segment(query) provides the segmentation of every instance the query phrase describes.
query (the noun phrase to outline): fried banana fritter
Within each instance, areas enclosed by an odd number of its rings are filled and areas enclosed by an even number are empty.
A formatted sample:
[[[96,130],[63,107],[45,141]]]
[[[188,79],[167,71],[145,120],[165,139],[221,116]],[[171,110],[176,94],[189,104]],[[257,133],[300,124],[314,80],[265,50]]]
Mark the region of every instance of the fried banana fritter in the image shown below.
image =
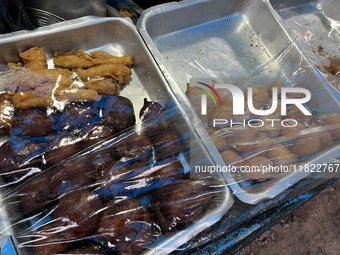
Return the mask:
[[[88,80],[89,77],[94,76],[100,76],[102,77],[115,79],[120,85],[127,82],[131,73],[131,69],[122,64],[106,64],[104,65],[97,66],[84,70],[83,68],[79,68],[75,69],[75,71],[82,80]]]
[[[70,69],[81,68],[85,69],[101,65],[112,64],[121,64],[127,66],[132,66],[133,62],[130,56],[126,55],[122,57],[117,57],[105,52],[100,50],[95,52],[91,52],[91,54],[86,54],[83,49],[76,52],[74,50],[65,54],[61,53],[55,53],[53,61],[54,61],[54,64],[61,67]]]
[[[77,52],[73,51],[65,54],[55,53],[54,60],[55,64],[65,68],[47,69],[47,60],[43,48],[35,47],[19,54],[24,64],[28,69],[22,69],[12,80],[7,91],[13,95],[13,105],[18,108],[22,109],[35,108],[44,108],[52,106],[59,101],[68,102],[97,101],[101,99],[99,94],[106,95],[114,95],[118,93],[120,89],[119,85],[127,82],[131,73],[130,67],[133,63],[131,57],[127,55],[120,57],[113,56],[106,52],[100,50],[87,54],[82,50]],[[19,63],[7,63],[12,66],[23,66]],[[66,68],[77,68],[72,71]]]
[[[47,63],[47,59],[45,55],[45,53],[42,47],[41,48],[37,47],[33,47],[26,51],[19,54],[23,61],[25,65],[24,66],[32,70],[33,71],[41,69],[47,69],[48,65]]]
[[[116,95],[119,91],[120,87],[119,84],[113,83],[113,80],[111,79],[103,79],[99,80],[94,80],[90,82],[85,82],[86,87],[89,89],[97,91],[99,94],[106,95]]]

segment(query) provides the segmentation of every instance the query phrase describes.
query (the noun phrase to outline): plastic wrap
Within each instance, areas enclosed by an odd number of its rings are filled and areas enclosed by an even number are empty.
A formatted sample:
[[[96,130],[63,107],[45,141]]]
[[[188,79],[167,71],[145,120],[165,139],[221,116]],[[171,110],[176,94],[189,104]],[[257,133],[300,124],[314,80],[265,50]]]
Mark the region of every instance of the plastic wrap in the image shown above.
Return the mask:
[[[1,127],[3,142],[0,147],[1,207],[6,216],[6,227],[0,231],[2,235],[11,235],[19,254],[72,254],[105,253],[132,254],[147,253],[167,254],[203,230],[220,220],[234,202],[222,174],[213,175],[206,173],[191,176],[189,163],[212,165],[212,160],[192,125],[194,117],[190,115],[191,109],[186,106],[180,106],[168,95],[171,99],[155,102],[135,94],[130,95],[133,101],[119,94],[131,85],[126,83],[130,78],[132,62],[130,56],[114,57],[103,51],[95,51],[88,54],[81,51],[66,54],[56,53],[53,60],[58,69],[47,69],[47,60],[42,48],[35,47],[19,54],[25,64],[15,63],[1,67],[2,105],[1,120],[5,123]],[[123,62],[111,66],[108,75],[105,61]],[[135,105],[143,105],[139,110]]]
[[[55,81],[49,90],[40,90],[40,85],[50,80],[49,74],[32,75],[26,67],[3,67],[3,89],[8,91],[9,98],[3,96],[4,108],[12,118],[4,127],[1,150],[1,210],[6,213],[5,226],[1,231],[2,235],[12,237],[19,254],[140,254],[167,254],[173,251],[187,250],[204,244],[231,230],[243,221],[286,200],[314,187],[327,178],[337,177],[339,170],[339,96],[292,42],[270,61],[254,73],[234,82],[234,74],[228,79],[200,77],[190,79],[188,94],[184,99],[177,88],[172,87],[178,98],[164,96],[162,84],[157,87],[147,85],[150,81],[143,76],[128,77],[132,83],[139,78],[146,89],[159,89],[153,100],[147,99],[137,90],[130,89],[129,96],[106,95],[101,92],[82,99],[71,96],[56,98],[51,101],[41,101],[33,108],[22,104],[23,100],[11,101],[13,94],[34,90],[35,97],[43,95],[55,95]],[[288,90],[285,98],[277,98],[278,107],[286,99],[302,100],[310,94],[310,98],[300,105],[300,109],[306,109],[311,115],[306,115],[288,104],[286,115],[276,109],[269,115],[260,116],[255,110],[270,110],[273,87],[283,94],[282,86],[301,90]],[[254,95],[253,105],[256,109],[249,110],[250,96],[233,98],[227,89],[218,88],[218,84],[233,85],[246,96],[245,90],[250,86]],[[17,78],[28,74],[35,87],[11,86]],[[82,71],[73,77],[77,90],[92,90],[81,81]],[[138,55],[133,60],[150,67]],[[244,173],[240,167],[253,167],[254,171]],[[199,72],[209,75],[202,63]],[[233,111],[243,109],[245,114],[234,115]],[[121,93],[129,89],[129,84],[119,88]],[[61,73],[51,79],[59,82]],[[236,126],[230,126],[230,119],[235,119]],[[277,53],[277,47],[271,45],[272,53]],[[206,113],[202,103],[206,99],[207,103]],[[119,83],[119,77],[114,77],[113,83]],[[218,125],[214,127],[214,119],[219,119]],[[90,76],[95,82],[99,76]],[[280,171],[288,166],[289,172]],[[242,10],[248,6],[240,4]],[[256,70],[259,64],[251,67]],[[144,68],[140,73],[147,73]]]
[[[268,0],[269,4],[272,5],[275,10],[283,21],[291,37],[298,43],[299,47],[320,71],[324,73],[331,84],[339,90],[339,74],[337,74],[340,69],[339,66],[339,27],[340,17],[337,10],[339,7],[339,2],[331,0],[323,1],[298,1],[294,2],[290,1],[282,1]]]
[[[221,165],[212,171],[224,172],[229,184],[238,198],[247,203],[255,204],[265,199],[272,198],[301,179],[313,173],[318,173],[319,177],[326,176],[337,171],[338,164],[336,159],[339,155],[338,137],[337,132],[339,125],[339,95],[333,94],[333,90],[304,58],[292,43],[284,49],[279,55],[251,76],[232,83],[230,90],[220,88],[230,83],[224,80],[214,79],[192,79],[188,89],[188,96],[205,126],[205,128],[221,157]],[[245,94],[242,99],[235,89],[231,98],[232,87],[239,90],[240,94]],[[216,90],[215,99],[211,98],[214,86]],[[235,113],[235,109],[244,108],[241,113]],[[251,101],[249,91],[254,94]],[[211,97],[207,96],[211,88]],[[202,104],[206,99],[206,107]],[[301,103],[299,108],[297,102]]]

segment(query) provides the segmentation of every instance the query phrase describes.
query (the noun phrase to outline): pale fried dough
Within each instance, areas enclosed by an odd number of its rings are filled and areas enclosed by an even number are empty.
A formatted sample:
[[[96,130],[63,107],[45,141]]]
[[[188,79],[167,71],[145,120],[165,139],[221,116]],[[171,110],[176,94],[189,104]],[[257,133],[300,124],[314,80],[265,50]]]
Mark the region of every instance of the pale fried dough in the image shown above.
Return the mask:
[[[26,51],[19,54],[23,61],[25,65],[24,66],[32,70],[33,71],[41,69],[47,69],[48,65],[47,63],[47,59],[44,52],[43,48],[35,47],[33,47]]]
[[[79,77],[83,80],[87,80],[87,77],[91,76],[100,76],[117,80],[118,84],[122,84],[127,82],[131,73],[131,69],[122,64],[105,64],[103,65],[97,66],[84,70],[83,68],[79,68],[75,69],[75,70]]]
[[[70,69],[81,68],[85,69],[93,67],[100,65],[109,64],[122,64],[126,66],[132,66],[133,62],[130,56],[126,55],[122,57],[117,57],[105,52],[100,50],[95,52],[91,52],[91,55],[87,54],[82,50],[75,52],[74,50],[65,54],[61,53],[54,53],[54,64],[61,67]]]
[[[93,90],[97,91],[99,94],[106,95],[116,95],[120,88],[118,84],[113,83],[111,79],[103,79],[101,80],[97,80],[89,82],[84,82],[87,88]]]

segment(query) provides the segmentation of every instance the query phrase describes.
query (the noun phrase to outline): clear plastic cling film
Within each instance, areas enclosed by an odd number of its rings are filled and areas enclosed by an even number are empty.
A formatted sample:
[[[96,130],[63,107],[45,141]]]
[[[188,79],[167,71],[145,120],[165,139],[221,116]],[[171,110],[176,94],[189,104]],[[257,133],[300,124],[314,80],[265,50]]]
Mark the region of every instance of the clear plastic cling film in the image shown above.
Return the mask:
[[[308,58],[327,78],[332,85],[339,91],[340,60],[339,59],[339,27],[340,17],[337,10],[339,6],[339,2],[331,0],[327,0],[325,1],[315,1],[317,2],[306,1],[304,4],[295,6],[290,3],[283,1],[283,3],[276,3],[276,1],[269,1],[273,6],[283,20],[291,36],[297,43],[299,47]]]
[[[214,78],[207,79],[201,78],[191,79],[187,91],[187,95],[201,120],[204,126],[203,133],[210,137],[205,143],[212,142],[219,155],[215,157],[216,165],[212,167],[196,167],[198,172],[222,173],[236,196],[245,203],[254,204],[275,197],[303,178],[313,178],[321,181],[339,174],[340,168],[338,159],[340,152],[339,142],[340,118],[339,95],[334,94],[323,78],[304,57],[292,42],[282,52],[252,75],[237,81]]]
[[[136,109],[130,99],[119,95],[119,91],[124,89],[131,73],[128,57],[123,56],[124,63],[108,73],[104,63],[89,67],[47,69],[43,58],[43,66],[39,66],[39,61],[23,66],[19,63],[1,67],[1,124],[2,143],[0,147],[1,208],[6,214],[6,226],[0,233],[11,235],[19,254],[144,254],[152,253],[166,254],[176,249],[198,233],[219,220],[233,203],[224,176],[206,173],[191,176],[189,162],[206,165],[213,161],[190,123],[190,109],[178,106],[172,101],[160,102],[150,101],[146,98],[139,98],[145,103],[141,109]],[[64,57],[74,57],[76,62],[82,52],[57,55],[62,66]],[[97,52],[99,60],[114,61],[103,52]],[[43,57],[35,47],[31,53]],[[86,54],[85,58],[97,59]]]

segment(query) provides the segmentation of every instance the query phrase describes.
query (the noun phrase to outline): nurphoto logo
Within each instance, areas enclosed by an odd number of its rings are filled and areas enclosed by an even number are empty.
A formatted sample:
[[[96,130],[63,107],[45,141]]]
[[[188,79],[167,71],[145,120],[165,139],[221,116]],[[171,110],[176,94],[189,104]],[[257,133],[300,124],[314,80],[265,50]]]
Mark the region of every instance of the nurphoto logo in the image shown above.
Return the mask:
[[[222,107],[222,100],[216,89],[224,89],[229,91],[232,96],[232,111],[234,116],[241,116],[245,114],[245,102],[247,101],[248,108],[251,113],[258,116],[267,116],[273,114],[276,110],[279,104],[278,97],[278,87],[272,87],[272,104],[270,108],[266,109],[257,109],[254,107],[253,96],[253,87],[248,87],[246,91],[248,100],[245,100],[244,92],[237,86],[229,84],[215,84],[214,88],[211,86],[201,82],[197,82],[199,85],[194,86],[208,93],[204,94],[201,94],[201,115],[207,115],[207,95],[209,95],[213,100],[217,107],[217,103],[212,93],[206,89],[210,89],[217,97]],[[294,105],[306,116],[310,116],[312,115],[304,105],[306,103],[311,100],[311,94],[309,90],[299,87],[280,87],[281,96],[280,101],[281,110],[280,112],[281,116],[287,116],[287,105]],[[293,127],[297,125],[297,121],[292,119],[285,119],[280,124],[286,127]],[[213,126],[220,125],[228,124],[228,119],[213,119]],[[300,93],[305,96],[298,98],[290,98],[287,96],[291,93]],[[265,125],[262,119],[252,119],[251,122],[259,121],[260,125],[254,125],[254,127],[259,127]],[[268,119],[267,121],[271,121],[273,126],[276,119]],[[246,121],[244,119],[244,126]],[[229,122],[233,123],[230,119]],[[289,124],[284,124],[289,122]]]

